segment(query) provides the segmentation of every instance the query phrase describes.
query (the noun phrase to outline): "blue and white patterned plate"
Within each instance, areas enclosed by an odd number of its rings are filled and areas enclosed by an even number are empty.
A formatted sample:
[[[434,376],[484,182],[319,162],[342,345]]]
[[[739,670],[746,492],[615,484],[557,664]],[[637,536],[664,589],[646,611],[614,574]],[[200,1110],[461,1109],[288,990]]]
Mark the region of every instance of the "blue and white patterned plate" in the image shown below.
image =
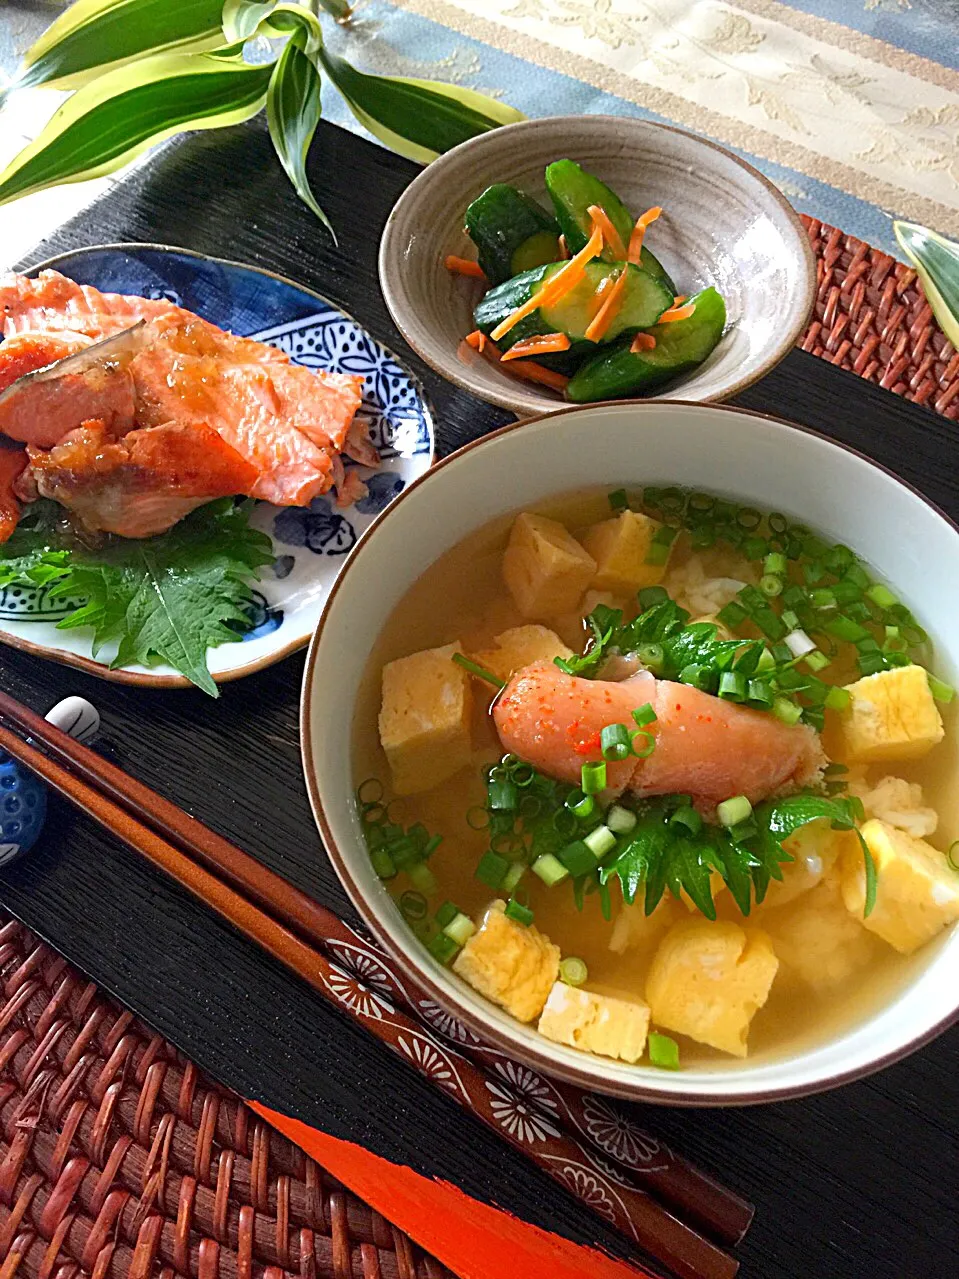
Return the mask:
[[[352,546],[395,496],[432,464],[434,449],[433,420],[422,388],[414,376],[352,318],[312,291],[265,271],[172,248],[136,244],[91,247],[48,260],[34,270],[52,268],[77,281],[107,291],[169,299],[227,330],[271,343],[289,353],[297,364],[339,372],[362,374],[366,382],[361,413],[370,419],[371,437],[384,459],[378,471],[358,467],[369,493],[350,507],[337,508],[332,495],[316,498],[309,508],[278,508],[259,502],[253,522],[272,537],[277,558],[258,585],[253,629],[240,642],[209,650],[209,667],[218,683],[238,678],[272,663],[308,643],[330,588]],[[58,631],[55,624],[68,610],[62,601],[50,601],[43,590],[0,589],[0,640],[107,678],[138,684],[177,686],[187,683],[169,667],[131,667],[111,672],[108,665],[115,652],[106,648],[93,660],[88,637],[81,631]]]

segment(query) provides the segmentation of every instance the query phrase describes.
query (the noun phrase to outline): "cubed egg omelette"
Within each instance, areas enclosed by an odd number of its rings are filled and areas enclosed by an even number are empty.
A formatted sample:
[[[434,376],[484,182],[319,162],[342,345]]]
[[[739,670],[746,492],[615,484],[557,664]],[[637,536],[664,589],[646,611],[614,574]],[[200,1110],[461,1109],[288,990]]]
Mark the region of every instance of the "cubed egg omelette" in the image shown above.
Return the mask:
[[[596,562],[560,522],[531,513],[522,513],[514,520],[502,565],[503,578],[521,614],[530,620],[573,612],[596,573]]]
[[[539,660],[552,660],[556,657],[567,658],[573,656],[573,652],[555,632],[544,626],[536,624],[530,624],[509,629],[495,636],[493,648],[470,655],[473,661],[503,681],[508,681],[513,673]]]
[[[746,1057],[748,1032],[753,1016],[765,1003],[779,964],[768,935],[759,929],[745,930],[733,922],[698,920],[680,923],[671,929],[656,951],[647,977],[645,993],[654,1024],[738,1057]]]
[[[876,901],[870,914],[863,918],[865,898],[865,872],[861,850],[847,851],[842,858],[842,892],[847,909],[862,920],[864,927],[903,953],[911,953],[959,918],[959,875],[949,866],[946,856],[924,841],[875,818],[864,823],[861,833],[871,853],[877,872]]]
[[[538,1024],[538,1031],[550,1040],[596,1054],[633,1063],[641,1058],[646,1042],[650,1018],[650,1007],[642,1001],[623,999],[572,987],[562,982],[556,982],[552,987]]]
[[[664,526],[642,513],[626,510],[617,516],[592,526],[583,536],[583,546],[596,562],[596,571],[591,583],[594,589],[624,596],[632,595],[641,588],[659,584],[665,575],[667,564],[667,554],[661,557],[662,562],[647,563],[656,533]]]
[[[421,651],[386,664],[382,673],[382,698],[379,719],[379,735],[391,769],[394,792],[399,796],[427,791],[449,778],[471,760],[471,691],[469,676],[451,657],[461,649],[458,641],[442,647]]]
[[[867,763],[917,759],[927,754],[944,736],[943,722],[930,689],[926,670],[917,664],[885,670],[863,678],[846,687],[852,697],[841,718],[843,746],[841,754],[844,763]]]
[[[522,1022],[531,1022],[541,1013],[559,973],[560,949],[532,925],[527,926],[505,915],[505,902],[496,899],[487,909],[477,930],[468,940],[453,964],[453,970],[479,993],[498,1005]]]

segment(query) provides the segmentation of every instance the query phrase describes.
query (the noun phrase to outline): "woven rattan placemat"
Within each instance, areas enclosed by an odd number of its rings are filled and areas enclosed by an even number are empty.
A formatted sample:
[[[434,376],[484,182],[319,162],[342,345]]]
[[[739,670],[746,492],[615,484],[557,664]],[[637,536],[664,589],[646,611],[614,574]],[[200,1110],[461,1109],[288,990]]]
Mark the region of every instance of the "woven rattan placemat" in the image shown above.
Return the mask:
[[[327,1279],[441,1279],[446,1270],[221,1087],[206,1078],[174,1048],[109,999],[25,928],[0,913],[0,1279]],[[813,318],[801,344],[804,349],[953,419],[959,418],[959,357],[935,321],[911,269],[837,229],[804,217],[818,261],[819,287]]]

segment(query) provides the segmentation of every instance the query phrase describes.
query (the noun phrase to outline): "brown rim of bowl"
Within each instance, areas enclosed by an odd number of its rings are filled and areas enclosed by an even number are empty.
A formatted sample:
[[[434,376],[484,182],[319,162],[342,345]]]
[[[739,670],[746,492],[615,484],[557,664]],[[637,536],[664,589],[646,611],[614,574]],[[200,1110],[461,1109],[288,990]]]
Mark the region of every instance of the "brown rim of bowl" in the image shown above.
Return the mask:
[[[120,668],[113,669],[93,658],[60,650],[13,635],[0,628],[0,644],[31,655],[79,670],[108,682],[140,687],[190,689],[196,686],[182,675],[161,675]],[[309,295],[335,310],[366,332],[366,327],[348,311],[310,287],[272,270],[176,246],[152,242],[111,242],[65,251],[32,265],[23,273],[31,276],[43,270],[57,269],[57,262],[95,252],[145,250],[175,253],[220,265],[253,272],[280,282]],[[244,666],[212,675],[215,685],[227,684],[264,670],[307,646],[312,638],[309,634],[293,639],[282,648]],[[393,358],[414,385],[426,410],[430,428],[431,444],[429,470],[436,464],[436,413],[421,381],[389,347],[374,337],[374,341]]]
[[[779,188],[757,168],[725,147],[690,130],[642,118],[601,115],[588,117],[592,120],[621,124],[625,120],[666,132],[680,134],[724,155],[763,185],[792,223],[799,236],[806,265],[806,286],[803,304],[797,317],[759,368],[718,394],[696,401],[677,399],[668,402],[718,404],[753,385],[780,363],[794,346],[807,327],[815,305],[817,293],[817,261],[805,229],[797,212]],[[505,395],[480,389],[457,369],[445,367],[422,346],[412,340],[394,305],[384,266],[387,242],[391,236],[397,212],[415,185],[442,170],[447,157],[496,135],[501,130],[528,130],[548,123],[581,117],[550,116],[503,126],[468,140],[441,156],[414,178],[401,194],[389,215],[381,237],[377,261],[378,276],[381,292],[390,314],[408,345],[436,372],[455,385],[487,402],[521,415],[529,411],[525,406],[521,409]],[[556,401],[557,409],[551,410],[544,406],[540,416],[561,411],[567,406],[565,401]]]
[[[506,1031],[486,1025],[471,1009],[453,1003],[447,991],[435,982],[430,972],[413,961],[409,952],[386,936],[363,894],[355,886],[332,834],[321,799],[314,764],[310,714],[318,644],[340,585],[355,557],[351,558],[332,586],[311,641],[304,672],[300,703],[301,754],[310,803],[325,849],[352,903],[377,940],[410,980],[469,1027],[475,1034],[513,1055],[527,1058],[544,1072],[591,1091],[603,1086],[609,1094],[632,1100],[644,1100],[663,1105],[704,1108],[761,1104],[815,1095],[870,1076],[921,1049],[959,1021],[959,1004],[935,1025],[898,1048],[861,1067],[853,1068],[813,1084],[777,1088],[723,1098],[705,1097],[691,1093],[663,1094],[637,1080],[636,1086],[613,1083],[598,1086],[595,1079],[574,1067],[553,1061],[547,1050],[536,1047],[518,1049]],[[752,416],[827,442],[887,475],[916,496],[959,535],[959,524],[916,487],[864,453],[821,432],[777,416],[731,405],[706,406],[696,401],[670,401],[685,408],[713,407],[716,411]],[[388,514],[414,490],[466,454],[526,425],[555,417],[546,413],[501,427],[453,452],[410,484],[364,537],[363,545],[386,527]],[[586,406],[569,406],[560,410],[563,415],[593,408],[643,404],[650,401],[619,401]]]

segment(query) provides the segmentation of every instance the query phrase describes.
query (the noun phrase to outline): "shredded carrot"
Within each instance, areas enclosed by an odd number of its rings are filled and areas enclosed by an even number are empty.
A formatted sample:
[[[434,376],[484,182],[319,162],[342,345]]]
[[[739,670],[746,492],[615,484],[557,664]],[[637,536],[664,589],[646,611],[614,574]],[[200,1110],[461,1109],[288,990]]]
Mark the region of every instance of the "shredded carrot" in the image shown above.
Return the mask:
[[[687,299],[687,295],[674,295],[673,302],[673,306],[675,307],[679,306],[684,303]]]
[[[641,259],[641,254],[646,230],[651,223],[660,217],[662,210],[661,206],[653,206],[638,218],[631,234],[626,257],[629,262],[638,265]]]
[[[487,277],[477,262],[454,255],[448,255],[445,259],[446,269],[453,273],[479,279],[485,281]]]
[[[560,352],[569,349],[571,343],[569,337],[565,333],[557,332],[552,334],[542,335],[536,335],[519,341],[501,356],[504,361],[509,361],[526,356]]]
[[[585,265],[601,252],[603,240],[601,229],[595,226],[587,245],[540,287],[525,303],[510,314],[490,334],[494,341],[505,335],[521,320],[541,307],[555,304],[585,278]]]
[[[569,378],[540,364],[528,359],[515,359],[507,364],[506,372],[521,379],[542,384],[562,393],[569,382]],[[500,364],[505,360],[495,343],[477,330],[469,334],[465,340],[468,346],[482,354],[491,363]]]
[[[665,323],[675,322],[688,319],[694,314],[696,307],[695,302],[690,302],[680,306],[674,306],[663,313],[656,322],[660,324]]]
[[[568,260],[570,255],[565,236],[561,234],[558,241],[561,260]]]
[[[531,360],[517,360],[509,366],[509,371],[523,379],[542,384],[561,393],[565,390],[570,378]]]
[[[615,285],[616,277],[612,275],[607,275],[602,278],[597,288],[587,304],[586,310],[588,323],[593,320],[602,308],[605,303],[608,292]]]
[[[635,337],[630,347],[630,352],[634,354],[655,349],[657,345],[656,339],[652,334],[640,332]]]
[[[609,290],[608,296],[599,310],[586,329],[585,336],[590,341],[599,342],[609,329],[622,305],[623,298],[628,276],[628,270],[624,267]]]
[[[616,260],[624,260],[626,256],[626,248],[619,233],[602,206],[592,205],[587,208],[594,226],[599,226],[602,230],[605,246],[609,248]]]

